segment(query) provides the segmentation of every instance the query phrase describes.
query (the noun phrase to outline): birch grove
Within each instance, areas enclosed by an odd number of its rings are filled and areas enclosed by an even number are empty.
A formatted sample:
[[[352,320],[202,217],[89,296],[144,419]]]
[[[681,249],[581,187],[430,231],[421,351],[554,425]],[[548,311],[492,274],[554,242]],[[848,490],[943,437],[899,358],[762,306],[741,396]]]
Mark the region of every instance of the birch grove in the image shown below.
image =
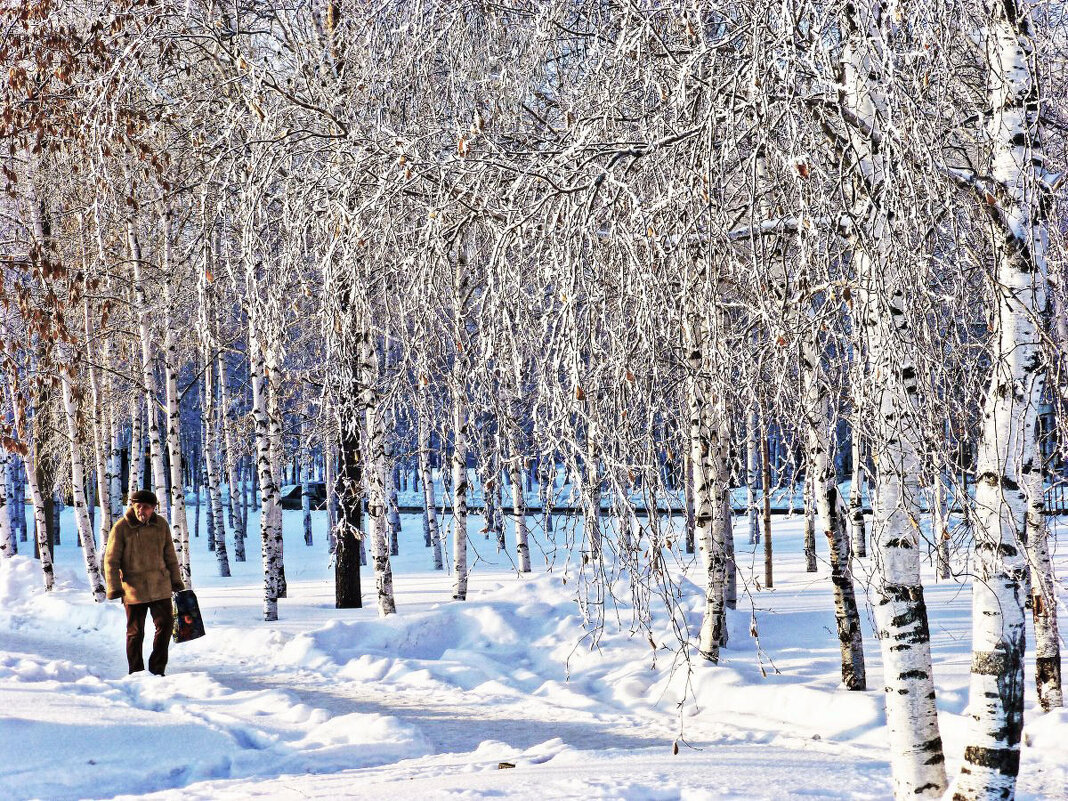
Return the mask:
[[[801,0],[756,4],[534,0],[507,2],[119,2],[106,9],[78,0],[39,14],[31,2],[5,5],[0,56],[10,68],[0,96],[0,272],[0,373],[6,410],[0,417],[0,555],[18,551],[10,469],[24,472],[42,578],[50,590],[55,493],[72,505],[94,598],[96,551],[131,491],[150,485],[169,523],[189,587],[202,475],[219,576],[257,547],[266,622],[285,617],[284,530],[298,524],[307,548],[330,550],[338,608],[361,607],[360,548],[369,556],[378,614],[398,614],[391,554],[427,547],[426,569],[451,570],[452,599],[466,601],[486,533],[522,579],[544,561],[572,590],[593,646],[618,593],[635,600],[633,631],[650,637],[668,609],[686,670],[710,670],[740,656],[737,609],[776,586],[772,512],[808,506],[807,568],[829,586],[827,645],[841,654],[843,688],[868,688],[864,641],[878,642],[895,797],[1012,798],[1019,768],[1025,696],[1026,610],[1032,610],[1038,709],[1062,707],[1055,512],[1046,499],[1068,479],[1063,191],[1067,22],[1057,8],[1015,0],[903,4]],[[971,590],[973,628],[969,745],[964,754],[944,753],[934,690],[940,657],[927,620],[924,574]],[[87,525],[94,486],[100,537]],[[407,524],[413,508],[421,514],[421,542]],[[321,515],[311,496],[321,481],[327,497]],[[946,775],[946,758],[964,761],[960,777]]]

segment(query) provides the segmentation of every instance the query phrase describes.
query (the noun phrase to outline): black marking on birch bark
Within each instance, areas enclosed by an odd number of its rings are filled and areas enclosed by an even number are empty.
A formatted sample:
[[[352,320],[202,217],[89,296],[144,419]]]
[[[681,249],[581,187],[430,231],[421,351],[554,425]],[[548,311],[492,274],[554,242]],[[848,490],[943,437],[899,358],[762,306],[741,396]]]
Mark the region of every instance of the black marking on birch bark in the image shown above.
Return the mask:
[[[889,650],[896,652],[912,650],[917,643],[929,640],[929,635],[922,638],[899,638],[898,644],[892,645]]]
[[[883,597],[883,603],[890,602],[900,603],[909,602],[923,602],[923,591],[922,587],[913,585],[889,584],[885,584],[880,589],[880,593]]]
[[[921,679],[926,679],[929,675],[926,671],[920,670],[909,670],[901,672],[898,676],[899,680]]]
[[[989,748],[977,746],[968,746],[965,750],[965,761],[969,764],[994,770],[1005,776],[1017,776],[1019,771],[1020,755],[1019,749],[1007,748]],[[1006,799],[1012,795],[1005,795]]]
[[[922,598],[922,590],[920,590],[920,598],[914,601],[904,602],[906,607],[893,616],[891,624],[900,630],[895,639],[895,643],[891,646],[891,650],[896,651],[908,650],[917,644],[929,642],[930,638],[930,632],[925,604]]]
[[[840,574],[832,574],[831,581],[832,579],[832,584],[840,588],[845,588],[850,587],[850,578],[848,575]]]
[[[920,752],[925,752],[931,755],[923,762],[928,765],[944,763],[944,755],[944,749],[942,740],[940,736],[937,736],[917,746],[916,750]]]
[[[727,636],[725,624],[725,615],[721,612],[715,615],[711,636],[713,641],[720,647],[724,647],[726,644]]]
[[[976,476],[976,483],[986,483],[1006,490],[1017,491],[1020,489],[1019,485],[1015,480],[1008,476],[991,471],[987,471]]]
[[[1013,544],[1000,542],[998,543],[980,542],[975,545],[976,551],[984,551],[997,552],[1002,558],[1015,558],[1018,554],[1018,550]]]

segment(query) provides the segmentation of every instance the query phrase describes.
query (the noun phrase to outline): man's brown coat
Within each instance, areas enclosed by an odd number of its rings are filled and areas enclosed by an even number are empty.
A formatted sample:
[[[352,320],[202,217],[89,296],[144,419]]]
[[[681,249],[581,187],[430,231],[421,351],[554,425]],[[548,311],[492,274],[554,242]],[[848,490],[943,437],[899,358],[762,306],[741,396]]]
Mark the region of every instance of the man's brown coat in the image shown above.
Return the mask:
[[[172,591],[184,589],[177,558],[168,523],[155,512],[146,524],[139,523],[131,507],[115,524],[110,532],[105,558],[105,574],[108,599],[122,598],[126,604],[148,603],[170,597]]]

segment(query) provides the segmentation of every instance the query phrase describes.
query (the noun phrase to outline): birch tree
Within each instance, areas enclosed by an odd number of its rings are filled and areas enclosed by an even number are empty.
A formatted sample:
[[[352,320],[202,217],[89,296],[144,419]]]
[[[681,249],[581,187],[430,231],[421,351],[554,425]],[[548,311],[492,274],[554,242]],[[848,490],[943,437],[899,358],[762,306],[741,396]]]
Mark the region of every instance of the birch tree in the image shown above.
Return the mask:
[[[917,439],[912,421],[917,385],[909,330],[900,295],[885,277],[895,275],[893,236],[895,165],[892,149],[888,61],[884,32],[887,21],[879,3],[851,5],[840,18],[845,40],[841,57],[842,86],[838,100],[853,169],[861,185],[852,214],[855,223],[846,231],[858,287],[858,319],[864,333],[868,363],[864,395],[874,434],[872,448],[878,459],[873,496],[873,535],[876,565],[876,615],[884,664],[887,713],[896,797],[941,796],[947,784],[936,710],[929,632],[920,573],[920,555]]]
[[[1028,501],[1042,494],[1042,461],[1037,446],[1038,413],[1046,379],[1042,347],[1042,317],[1047,301],[1047,219],[1043,197],[1057,179],[1046,170],[1041,117],[1042,104],[1032,17],[1023,4],[1013,1],[983,4],[986,29],[987,89],[991,112],[985,132],[991,144],[987,178],[958,171],[953,176],[975,191],[997,234],[993,244],[996,265],[993,277],[994,315],[993,361],[983,408],[975,497],[975,576],[972,589],[973,613],[969,743],[954,794],[957,799],[1012,798],[1019,767],[1023,715],[1024,601],[1028,591],[1025,543]]]
[[[441,546],[441,533],[438,521],[435,494],[435,488],[430,459],[430,427],[425,402],[418,412],[418,453],[417,457],[420,483],[423,489],[425,514],[425,520],[429,542],[432,552],[433,565],[436,570],[443,570],[443,558]],[[421,384],[429,382],[424,373],[420,372],[418,380]]]
[[[89,517],[85,490],[86,484],[83,454],[84,438],[82,433],[84,422],[80,419],[80,389],[73,384],[75,368],[72,363],[70,354],[65,345],[60,350],[62,362],[61,371],[62,392],[70,446],[70,459],[75,519],[84,557],[91,595],[98,604],[104,602],[106,595],[100,563],[96,554],[95,539]]]
[[[176,302],[174,272],[177,268],[173,259],[171,224],[171,212],[168,208],[163,215],[161,235],[163,241],[162,254],[162,266],[164,274],[163,357],[167,427],[166,433],[170,478],[170,523],[183,581],[186,587],[192,588],[189,546],[189,535],[185,504],[185,483],[183,473],[183,452],[181,436],[180,402],[177,383],[178,361],[173,309]]]
[[[376,387],[378,380],[378,359],[373,335],[365,329],[359,337],[361,402],[365,417],[368,465],[368,509],[371,538],[370,549],[374,567],[379,613],[384,617],[396,612],[388,535],[389,526],[386,490],[386,474],[392,471],[392,465],[387,463],[386,438],[383,420],[384,410],[377,396]]]
[[[10,441],[0,442],[0,476],[3,480],[0,490],[0,557],[9,558],[18,553],[18,540],[13,519],[10,511],[9,500],[12,496],[11,490],[12,486],[8,479],[11,457],[7,447]]]
[[[150,453],[151,475],[155,493],[158,499],[161,517],[169,519],[169,495],[163,455],[163,445],[159,428],[158,391],[154,366],[155,357],[145,285],[144,267],[141,242],[135,221],[131,218],[127,224],[130,260],[133,268],[132,307],[137,322],[140,339],[140,372],[145,401],[144,408]],[[178,554],[183,551],[181,538],[172,532]]]
[[[254,316],[249,317],[249,335],[250,367],[253,401],[253,417],[255,426],[256,464],[261,490],[260,533],[264,579],[264,620],[273,621],[278,619],[277,603],[281,589],[279,582],[279,555],[276,546],[280,533],[275,531],[275,510],[279,501],[279,491],[276,483],[270,445],[269,417],[267,406],[268,379],[266,373],[266,365],[257,322]]]

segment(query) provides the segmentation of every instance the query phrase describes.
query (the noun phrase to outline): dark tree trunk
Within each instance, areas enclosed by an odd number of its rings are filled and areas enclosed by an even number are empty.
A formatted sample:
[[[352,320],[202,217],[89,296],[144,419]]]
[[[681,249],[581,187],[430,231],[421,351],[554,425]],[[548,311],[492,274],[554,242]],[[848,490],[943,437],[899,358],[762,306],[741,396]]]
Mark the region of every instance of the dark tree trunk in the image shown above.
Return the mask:
[[[254,469],[251,469],[251,507],[254,511],[260,509],[259,486],[258,471]]]
[[[11,502],[14,504],[13,517],[13,523],[16,527],[19,542],[28,542],[26,507],[26,487],[25,468],[22,460],[17,457],[9,461],[9,468],[12,472],[13,478],[14,496]]]
[[[866,672],[863,647],[861,622],[852,579],[850,572],[849,541],[845,518],[837,487],[832,484],[827,490],[827,502],[831,511],[831,530],[825,532],[828,539],[831,565],[831,577],[835,595],[836,619],[842,657],[842,681],[848,690],[866,690]]]
[[[212,514],[210,498],[208,504],[208,513],[206,517],[207,531],[207,540],[208,550],[213,553],[216,547],[215,540],[216,535],[214,515]],[[199,495],[198,493],[196,506],[197,528],[199,532]]]
[[[50,544],[53,550],[53,555],[55,546],[61,545],[61,517],[64,506],[62,495],[58,490],[53,493],[53,509],[52,518],[49,524],[49,529],[52,533]]]
[[[195,501],[194,512],[194,538],[199,538],[200,520],[200,494],[201,488],[198,480],[194,485],[194,497]],[[211,531],[209,526],[209,538],[211,535]],[[213,547],[210,541],[209,546]],[[210,521],[210,513],[209,515],[209,523]]]
[[[765,588],[773,588],[773,548],[771,528],[771,506],[770,502],[771,482],[771,466],[769,440],[769,436],[766,431],[762,439],[762,475],[763,509]]]
[[[129,486],[130,460],[128,448],[124,447],[120,451],[120,477],[121,485],[124,489]]]
[[[55,533],[56,529],[56,519],[57,517],[54,502],[54,497],[50,494],[46,494],[42,493],[44,504],[47,538],[49,549],[54,555],[56,543]],[[40,549],[36,537],[34,540],[34,558],[40,560]]]
[[[359,448],[359,429],[355,420],[351,420],[340,438],[340,461],[337,492],[338,508],[337,542],[335,557],[335,608],[362,608],[362,598],[360,576],[360,556],[362,513],[362,471]]]

